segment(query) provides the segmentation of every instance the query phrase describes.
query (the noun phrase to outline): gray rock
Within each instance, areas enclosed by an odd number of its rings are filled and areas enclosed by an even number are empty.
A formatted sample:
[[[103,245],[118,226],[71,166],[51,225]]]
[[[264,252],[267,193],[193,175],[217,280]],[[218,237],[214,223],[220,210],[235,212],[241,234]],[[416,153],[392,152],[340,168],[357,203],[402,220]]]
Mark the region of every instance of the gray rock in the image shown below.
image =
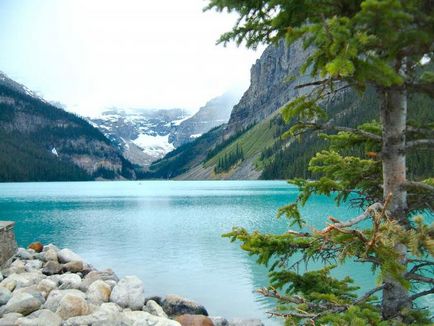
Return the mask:
[[[41,307],[41,302],[30,294],[23,292],[14,293],[12,297],[8,302],[5,307],[5,313],[15,312],[21,314],[25,316],[37,310]]]
[[[18,248],[17,252],[16,252],[15,256],[24,260],[28,260],[33,259],[33,254],[31,253],[27,250],[23,248]]]
[[[18,289],[13,292],[14,295],[18,293],[27,293],[31,295],[41,303],[41,305],[45,303],[45,298],[43,294],[39,291],[37,290],[37,286],[33,285],[33,286]]]
[[[39,271],[35,271],[33,272],[27,272],[19,274],[13,274],[9,276],[1,282],[0,281],[0,286],[6,287],[7,288],[11,291],[16,288],[20,288],[27,287],[34,285],[40,282],[45,276],[41,273]],[[15,283],[15,287],[13,287],[13,283],[14,281]],[[8,284],[8,283],[12,283],[12,284]]]
[[[2,273],[0,270],[0,283],[4,278]]]
[[[42,270],[42,273],[46,275],[54,275],[60,273],[62,269],[62,265],[58,263],[58,262],[54,260],[49,260],[44,266]]]
[[[42,267],[42,261],[37,259],[32,259],[34,260],[30,260],[26,261],[25,265],[25,269],[28,273],[29,272],[41,269]]]
[[[153,300],[147,300],[146,304],[143,308],[143,311],[149,312],[151,314],[160,317],[164,318],[168,318],[168,316],[167,315],[159,304]]]
[[[203,315],[208,316],[208,313],[205,307],[195,302],[181,297],[176,295],[169,295],[165,297],[162,303],[162,307],[166,314],[170,316],[174,316],[186,314],[199,315]]]
[[[3,305],[7,304],[7,302],[11,299],[12,295],[11,290],[10,292],[7,288],[1,287],[0,288],[0,306]]]
[[[115,303],[124,308],[129,308],[133,310],[141,310],[143,307],[145,299],[143,282],[135,276],[127,276],[122,278],[118,283],[113,289],[111,293],[110,301]]]
[[[38,310],[34,312],[26,317],[20,318],[17,319],[15,325],[22,326],[60,326],[63,320],[56,314],[51,311],[46,309],[41,309],[43,310]]]
[[[56,314],[60,316],[64,320],[68,319],[72,317],[86,315],[89,313],[89,307],[86,301],[82,296],[78,295],[70,294],[66,294],[61,300],[57,309]]]
[[[54,312],[58,309],[60,302],[64,296],[68,294],[72,294],[76,296],[81,296],[84,300],[86,295],[82,292],[78,290],[73,289],[63,290],[59,290],[55,289],[57,290],[52,290],[48,296],[46,301],[44,305],[44,308],[48,309]]]
[[[16,280],[12,279],[5,278],[1,283],[0,281],[0,287],[3,287],[7,289],[12,292],[16,287],[17,283]]]
[[[82,316],[72,317],[63,322],[63,326],[80,326],[84,325],[101,326],[117,326],[122,325],[121,314],[122,309],[117,305],[113,303],[103,303],[99,308],[90,315]]]
[[[63,270],[67,272],[78,273],[78,272],[82,272],[84,267],[82,261],[72,261],[63,265]]]
[[[142,311],[126,311],[128,310],[122,312],[122,322],[127,325],[142,326],[181,326],[181,324],[176,321],[169,319],[158,317],[150,314],[150,313]]]
[[[264,326],[264,324],[258,319],[245,319],[235,318],[230,320],[229,321],[229,326]]]
[[[59,289],[78,289],[80,286],[82,280],[81,279],[79,275],[68,273],[59,276],[59,285],[60,283]]]
[[[82,257],[81,257],[77,254],[71,250],[64,248],[66,249],[59,250],[57,253],[58,258],[59,262],[64,263],[68,263],[74,261],[79,261],[83,262],[84,261]]]
[[[43,248],[43,252],[46,252],[51,249],[55,251],[57,253],[60,249],[56,246],[54,244],[50,243],[50,244],[44,246]]]
[[[82,281],[80,285],[80,289],[84,292],[86,292],[88,288],[91,284],[97,280],[110,281],[115,281],[116,283],[120,280],[119,279],[115,273],[110,269],[106,269],[108,270],[100,271],[92,271],[87,274]]]
[[[55,289],[57,285],[57,283],[51,280],[47,279],[44,279],[40,281],[37,286],[37,290],[41,292],[44,296],[46,299],[47,297],[51,291]]]
[[[101,280],[97,280],[90,285],[87,292],[87,298],[89,302],[96,304],[100,304],[109,301],[112,290],[110,286],[105,282]]]
[[[23,317],[23,315],[18,313],[6,313],[8,314],[4,314],[2,318],[0,318],[0,326],[9,326],[14,325],[18,318]]]
[[[48,250],[43,253],[43,257],[45,261],[53,261],[58,262],[57,250],[56,252],[53,248],[49,248]]]
[[[209,317],[212,321],[214,324],[214,326],[229,326],[229,324],[228,320],[222,317],[217,316],[215,317]]]

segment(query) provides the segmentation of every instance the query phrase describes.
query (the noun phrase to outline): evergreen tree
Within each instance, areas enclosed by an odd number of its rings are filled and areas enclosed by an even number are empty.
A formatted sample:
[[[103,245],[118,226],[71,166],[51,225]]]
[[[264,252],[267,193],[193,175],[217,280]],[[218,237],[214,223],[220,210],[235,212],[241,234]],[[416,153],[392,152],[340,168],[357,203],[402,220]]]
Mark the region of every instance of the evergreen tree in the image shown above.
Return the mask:
[[[254,48],[260,43],[270,44],[284,38],[290,43],[299,40],[312,51],[304,67],[310,71],[315,81],[299,86],[307,91],[283,107],[282,114],[285,121],[296,119],[297,123],[288,130],[287,135],[300,137],[307,131],[331,131],[335,134],[322,135],[330,144],[329,148],[316,154],[309,163],[309,170],[317,176],[316,180],[291,180],[301,189],[297,201],[281,209],[279,215],[286,215],[292,224],[301,227],[300,231],[291,230],[281,235],[250,233],[242,228],[235,228],[228,236],[243,243],[242,248],[257,256],[259,263],[270,264],[271,287],[260,291],[265,295],[276,298],[283,306],[273,314],[285,317],[288,323],[355,325],[370,324],[429,323],[419,312],[412,309],[417,298],[434,293],[433,279],[434,227],[426,224],[417,214],[425,209],[432,212],[434,183],[432,178],[419,183],[407,179],[406,152],[433,148],[433,124],[414,124],[407,120],[407,101],[410,94],[424,94],[434,98],[434,72],[430,70],[421,72],[424,68],[422,63],[434,58],[434,3],[430,0],[260,0],[210,0],[208,9],[226,10],[237,13],[239,17],[233,30],[221,36],[220,42],[234,41]],[[378,99],[379,122],[366,123],[356,128],[334,125],[325,112],[324,105],[331,97],[350,88],[361,94],[369,87],[373,88]],[[343,222],[329,216],[329,224],[321,230],[308,230],[299,211],[312,194],[335,194],[337,203],[350,201],[360,206],[364,211],[361,215]],[[329,274],[334,265],[350,259],[368,263],[380,270],[381,285],[356,299],[350,277],[339,281]],[[299,274],[293,260],[301,257],[300,262],[323,261],[326,265],[323,269]],[[372,304],[373,294],[381,291],[382,299],[379,307]]]

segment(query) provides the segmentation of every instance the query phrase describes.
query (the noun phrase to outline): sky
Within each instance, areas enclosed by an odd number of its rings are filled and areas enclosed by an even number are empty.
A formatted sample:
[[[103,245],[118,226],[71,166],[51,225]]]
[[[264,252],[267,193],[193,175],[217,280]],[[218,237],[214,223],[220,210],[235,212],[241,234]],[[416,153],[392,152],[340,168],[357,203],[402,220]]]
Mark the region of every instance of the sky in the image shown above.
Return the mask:
[[[210,99],[234,88],[247,89],[250,77],[250,67],[260,55],[262,48],[255,51],[232,45],[226,47],[215,44],[218,36],[232,27],[237,17],[226,13],[202,12],[207,2],[202,0],[22,0],[0,0],[0,70],[16,81],[25,85],[47,100],[63,103],[71,111],[88,116],[110,107],[133,108],[183,108],[194,111]]]

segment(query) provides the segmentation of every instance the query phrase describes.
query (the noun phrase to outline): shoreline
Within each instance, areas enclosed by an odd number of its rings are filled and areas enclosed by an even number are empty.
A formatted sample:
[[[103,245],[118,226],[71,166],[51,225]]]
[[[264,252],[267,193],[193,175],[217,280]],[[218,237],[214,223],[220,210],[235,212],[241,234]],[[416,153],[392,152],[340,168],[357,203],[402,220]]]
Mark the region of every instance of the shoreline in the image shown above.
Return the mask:
[[[46,245],[36,242],[29,245],[28,249],[18,248],[15,253],[0,270],[0,325],[42,325],[46,326],[57,325],[108,325],[191,326],[199,325],[208,326],[264,326],[259,319],[228,319],[218,316],[209,316],[205,307],[197,302],[175,295],[168,295],[164,297],[154,296],[145,292],[146,285],[136,276],[126,276],[120,279],[111,269],[98,270],[83,260],[78,254],[67,248],[61,249],[52,244]]]

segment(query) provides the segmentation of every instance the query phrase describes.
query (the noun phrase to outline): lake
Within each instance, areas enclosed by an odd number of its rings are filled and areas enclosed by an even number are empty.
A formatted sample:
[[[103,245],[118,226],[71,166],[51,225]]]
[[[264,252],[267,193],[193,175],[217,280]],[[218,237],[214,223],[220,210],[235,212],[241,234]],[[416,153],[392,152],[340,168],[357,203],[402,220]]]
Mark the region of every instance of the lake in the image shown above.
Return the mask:
[[[280,321],[267,319],[266,311],[271,309],[272,303],[255,293],[255,289],[268,285],[266,269],[255,264],[255,257],[250,257],[240,249],[240,245],[220,236],[235,226],[242,226],[248,229],[279,233],[288,229],[287,220],[275,218],[277,209],[281,206],[294,200],[297,194],[296,188],[282,181],[139,181],[135,182],[69,182],[47,183],[10,183],[0,184],[0,220],[12,220],[16,222],[16,237],[20,246],[26,246],[31,242],[53,243],[59,247],[68,247],[80,254],[87,261],[99,269],[112,268],[119,276],[137,275],[144,281],[146,296],[176,294],[195,300],[204,305],[211,315],[230,317],[250,317],[261,318],[266,325],[280,325]],[[323,226],[326,216],[331,215],[339,219],[346,219],[359,212],[348,207],[337,207],[331,198],[317,196],[302,210],[306,219],[318,228]],[[339,277],[349,274],[364,288],[372,287],[375,279],[370,275],[368,266],[350,264],[335,272]]]

